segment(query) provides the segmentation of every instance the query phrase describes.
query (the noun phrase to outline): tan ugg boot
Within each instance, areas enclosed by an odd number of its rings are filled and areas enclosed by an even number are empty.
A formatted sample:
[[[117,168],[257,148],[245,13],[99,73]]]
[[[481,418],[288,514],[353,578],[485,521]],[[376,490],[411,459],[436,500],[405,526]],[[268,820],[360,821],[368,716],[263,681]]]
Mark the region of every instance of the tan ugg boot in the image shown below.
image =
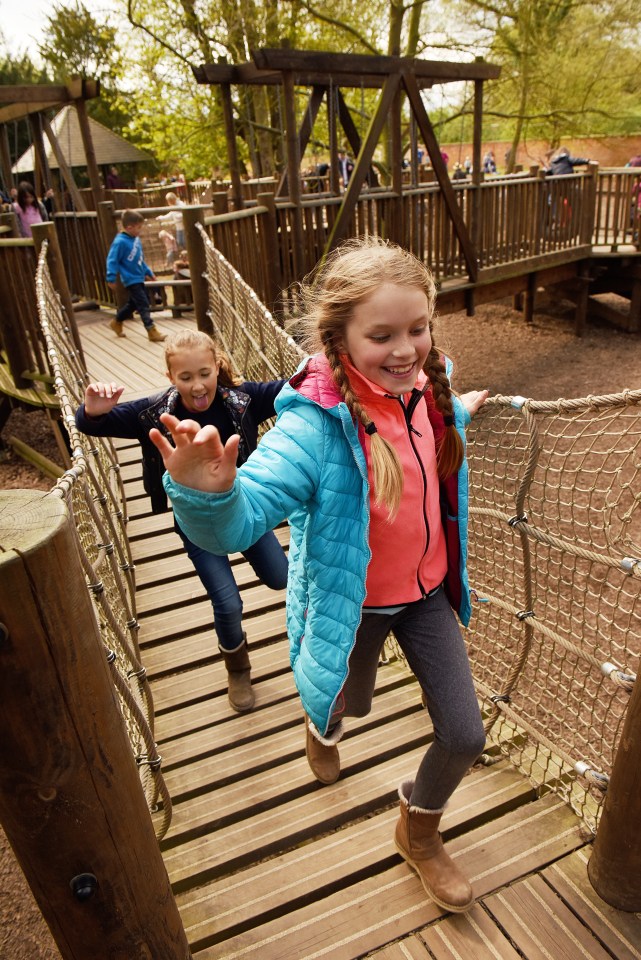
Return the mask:
[[[413,786],[413,781],[406,781],[399,786],[400,816],[395,833],[395,844],[400,854],[416,872],[430,898],[441,907],[451,912],[463,912],[470,908],[474,901],[472,887],[445,851],[438,828],[443,812],[431,812],[410,805],[409,800]]]
[[[147,328],[147,334],[150,341],[155,342],[162,342],[166,339],[166,335],[160,332],[160,331],[155,324]]]
[[[314,775],[319,782],[328,785],[334,783],[340,775],[340,758],[337,745],[343,734],[343,725],[341,720],[328,737],[322,737],[311,720],[306,715],[306,754],[309,765]]]
[[[109,327],[115,332],[118,337],[126,337],[123,327],[123,322],[118,320],[115,318],[109,322]]]
[[[230,652],[220,648],[228,675],[228,697],[231,707],[237,712],[242,713],[251,711],[255,703],[255,695],[251,685],[251,666],[248,654],[246,635],[243,635],[243,641],[235,650]]]

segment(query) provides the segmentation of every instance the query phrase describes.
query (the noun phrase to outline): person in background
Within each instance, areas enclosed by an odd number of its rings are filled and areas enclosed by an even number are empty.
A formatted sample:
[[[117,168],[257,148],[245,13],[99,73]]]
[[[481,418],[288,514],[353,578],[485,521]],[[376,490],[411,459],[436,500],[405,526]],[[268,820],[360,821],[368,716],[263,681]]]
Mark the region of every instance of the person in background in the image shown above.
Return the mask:
[[[343,149],[338,152],[338,165],[339,179],[344,190],[346,189],[354,169],[354,163]]]
[[[144,399],[120,403],[124,388],[114,383],[90,383],[85,390],[85,400],[76,413],[77,428],[89,436],[117,437],[138,440],[142,447],[144,487],[151,499],[152,513],[159,514],[169,509],[162,483],[163,464],[157,450],[149,439],[149,431],[153,426],[169,436],[161,422],[160,416],[168,411],[180,421],[189,418],[202,426],[212,423],[226,440],[232,435],[241,435],[236,464],[241,465],[256,447],[259,424],[274,415],[274,400],[286,381],[244,382],[234,375],[229,359],[217,344],[203,331],[179,331],[170,336],[165,345],[166,374],[172,386]],[[218,645],[228,672],[228,696],[231,707],[237,712],[250,711],[254,705],[247,640],[242,624],[242,600],[228,557],[211,554],[192,543],[174,517],[174,527],[212,603]],[[268,531],[244,554],[260,580],[274,590],[284,589],[287,581],[287,558],[272,530]]]
[[[497,170],[494,153],[490,150],[484,155],[483,162],[483,171],[489,174],[496,173]]]
[[[107,189],[113,190],[116,189],[123,189],[125,185],[120,176],[117,167],[112,165],[109,168],[106,178],[105,184]]]
[[[547,172],[552,176],[567,175],[572,174],[576,166],[586,166],[593,162],[588,159],[571,156],[567,147],[562,147],[550,156]]]
[[[464,641],[453,609],[466,625],[472,612],[466,570],[467,530],[467,478],[464,427],[487,398],[487,391],[473,391],[457,399],[449,383],[450,364],[432,340],[436,290],[431,274],[420,260],[396,245],[374,237],[347,242],[335,250],[301,289],[308,348],[313,352],[283,388],[276,402],[278,418],[249,459],[237,471],[238,437],[223,441],[215,429],[165,414],[160,418],[175,446],[158,429],[150,432],[168,471],[163,480],[181,529],[202,548],[222,554],[245,548],[287,517],[291,527],[287,613],[291,665],[306,717],[306,755],[314,776],[323,784],[335,783],[340,774],[338,747],[345,716],[366,716],[371,708],[378,663],[386,637],[392,632],[419,682],[435,733],[414,776],[399,785],[400,816],[394,837],[397,850],[419,876],[428,895],[443,908],[460,913],[474,902],[471,885],[444,849],[438,829],[445,804],[485,747],[485,734]]]
[[[44,204],[37,199],[35,189],[29,181],[23,181],[18,184],[16,202],[12,205],[17,218],[18,228],[20,236],[24,238],[32,238],[32,226],[37,223],[45,222],[49,219]]]
[[[173,192],[168,192],[165,197],[167,205],[174,208],[167,213],[157,216],[158,220],[173,227],[178,250],[182,250],[185,246],[185,238],[183,218],[179,208],[184,207],[184,202]]]
[[[123,327],[124,321],[133,317],[134,311],[139,313],[150,341],[161,342],[166,339],[166,335],[160,332],[151,317],[149,297],[145,285],[145,279],[156,280],[155,274],[145,262],[140,234],[144,223],[144,217],[136,211],[128,209],[123,211],[121,222],[122,230],[114,239],[108,252],[106,264],[106,279],[109,287],[114,290],[118,275],[128,294],[128,300],[118,311],[115,318],[108,324],[118,337],[126,337]]]

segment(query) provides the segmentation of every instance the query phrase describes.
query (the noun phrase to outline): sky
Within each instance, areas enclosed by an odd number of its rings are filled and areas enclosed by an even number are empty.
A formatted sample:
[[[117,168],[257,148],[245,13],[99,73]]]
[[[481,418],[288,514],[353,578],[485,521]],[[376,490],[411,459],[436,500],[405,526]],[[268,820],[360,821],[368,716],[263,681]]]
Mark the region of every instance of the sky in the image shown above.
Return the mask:
[[[35,47],[44,40],[43,29],[47,16],[52,10],[53,5],[50,0],[0,0],[0,28],[4,35],[10,53],[26,52],[35,53]]]
[[[44,41],[44,28],[49,15],[53,13],[54,2],[50,0],[0,0],[0,30],[3,34],[10,53],[28,52],[32,60],[37,61],[37,46]],[[84,0],[85,5],[97,18],[105,9],[116,6],[115,0]],[[61,6],[71,6],[71,0],[59,0]]]

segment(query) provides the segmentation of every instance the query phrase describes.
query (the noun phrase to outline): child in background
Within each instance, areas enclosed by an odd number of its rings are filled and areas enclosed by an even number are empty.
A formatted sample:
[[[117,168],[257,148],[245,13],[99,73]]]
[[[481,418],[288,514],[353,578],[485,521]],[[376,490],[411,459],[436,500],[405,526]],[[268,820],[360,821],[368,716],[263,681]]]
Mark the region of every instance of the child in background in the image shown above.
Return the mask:
[[[444,909],[463,912],[474,902],[471,886],[445,851],[438,831],[443,809],[460,781],[485,747],[485,735],[465,646],[452,606],[466,625],[471,607],[466,572],[467,534],[467,472],[464,450],[464,426],[487,398],[487,391],[474,391],[456,399],[449,382],[449,364],[432,341],[435,288],[430,272],[412,254],[376,238],[349,242],[336,250],[302,291],[309,349],[318,351],[302,364],[277,399],[278,420],[249,459],[237,472],[237,437],[224,442],[215,429],[165,415],[161,419],[174,438],[175,447],[156,429],[150,433],[169,471],[163,480],[180,524],[197,544],[218,553],[244,548],[288,516],[291,528],[287,620],[292,668],[306,715],[306,754],[315,777],[323,783],[333,783],[341,773],[338,746],[345,716],[365,716],[370,710],[380,652],[389,631],[395,636],[421,686],[435,735],[414,777],[399,786],[400,815],[395,834],[396,848],[419,876],[429,896]]]
[[[126,337],[122,322],[133,317],[134,311],[138,311],[151,342],[163,342],[167,336],[160,332],[151,317],[149,297],[144,282],[146,277],[152,280],[156,279],[155,274],[145,262],[140,234],[144,223],[144,217],[136,211],[128,209],[123,211],[121,220],[122,230],[114,239],[108,252],[106,264],[106,279],[109,287],[114,290],[118,275],[127,291],[129,300],[118,310],[115,318],[108,324],[118,337]]]
[[[157,216],[158,220],[174,227],[175,234],[175,238],[178,250],[182,250],[185,246],[185,235],[182,214],[178,208],[185,206],[184,202],[173,192],[168,192],[165,197],[168,206],[175,208],[167,213]]]
[[[38,201],[34,187],[27,181],[21,181],[18,186],[16,200],[12,205],[17,218],[19,234],[23,238],[32,238],[32,226],[36,223],[46,222],[49,218],[44,203]]]
[[[182,331],[169,337],[165,345],[165,359],[171,387],[147,398],[119,404],[124,388],[114,383],[91,383],[86,387],[85,400],[75,415],[78,429],[88,435],[137,439],[143,449],[143,484],[151,499],[152,513],[161,513],[169,509],[162,485],[163,464],[148,436],[150,428],[156,427],[165,432],[160,419],[163,412],[169,412],[178,420],[189,418],[202,426],[213,424],[225,439],[239,433],[238,464],[242,464],[256,447],[259,424],[274,415],[274,400],[285,381],[263,383],[243,382],[233,374],[229,360],[208,335],[199,331]],[[174,519],[174,525],[213,605],[217,641],[228,672],[228,696],[232,708],[238,712],[250,711],[254,704],[246,635],[242,627],[242,600],[227,556],[215,556],[192,543]],[[259,578],[272,589],[284,589],[287,581],[287,558],[272,530],[266,532],[244,553]]]

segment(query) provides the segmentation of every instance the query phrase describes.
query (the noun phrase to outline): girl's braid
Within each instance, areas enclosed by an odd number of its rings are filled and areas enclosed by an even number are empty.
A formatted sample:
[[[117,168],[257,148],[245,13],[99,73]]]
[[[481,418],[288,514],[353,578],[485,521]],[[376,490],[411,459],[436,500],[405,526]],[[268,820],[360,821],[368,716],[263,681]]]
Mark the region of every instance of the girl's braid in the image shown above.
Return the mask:
[[[437,348],[433,345],[425,362],[424,369],[431,383],[435,406],[444,418],[445,428],[437,448],[437,467],[440,480],[445,479],[459,470],[463,462],[464,456],[464,445],[455,424],[451,385],[447,376],[445,365]]]
[[[403,490],[403,473],[399,458],[393,446],[376,431],[376,426],[358,400],[352,388],[330,334],[322,335],[324,351],[336,383],[352,417],[361,424],[370,437],[370,449],[373,489],[377,505],[384,504],[388,507],[388,518],[392,520],[398,510]]]

